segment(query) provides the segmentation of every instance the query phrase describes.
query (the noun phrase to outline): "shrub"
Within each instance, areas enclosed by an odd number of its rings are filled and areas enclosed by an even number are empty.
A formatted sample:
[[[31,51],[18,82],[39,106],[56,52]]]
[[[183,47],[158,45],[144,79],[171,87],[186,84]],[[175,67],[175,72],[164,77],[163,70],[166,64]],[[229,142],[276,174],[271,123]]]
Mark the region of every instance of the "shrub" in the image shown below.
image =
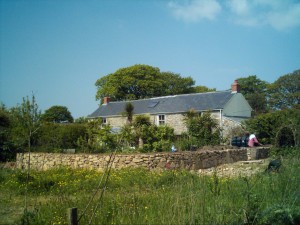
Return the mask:
[[[78,148],[79,147],[77,141],[80,138],[85,137],[87,132],[86,130],[86,126],[83,124],[64,124],[50,123],[46,123],[41,126],[40,131],[39,138],[38,136],[37,146],[36,150],[54,152],[58,149]]]

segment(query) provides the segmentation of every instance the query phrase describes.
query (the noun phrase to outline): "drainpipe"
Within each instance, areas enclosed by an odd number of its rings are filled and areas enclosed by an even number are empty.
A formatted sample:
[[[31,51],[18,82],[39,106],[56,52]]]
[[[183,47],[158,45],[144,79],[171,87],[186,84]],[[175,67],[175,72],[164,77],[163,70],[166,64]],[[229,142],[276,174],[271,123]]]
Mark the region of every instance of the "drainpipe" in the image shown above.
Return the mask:
[[[220,126],[219,124],[220,128],[220,137],[223,137],[222,131],[223,125],[222,119],[223,119],[222,113],[222,109],[220,109]]]
[[[222,126],[222,117],[223,119],[222,114],[222,109],[220,109],[220,124],[219,125],[221,129]]]

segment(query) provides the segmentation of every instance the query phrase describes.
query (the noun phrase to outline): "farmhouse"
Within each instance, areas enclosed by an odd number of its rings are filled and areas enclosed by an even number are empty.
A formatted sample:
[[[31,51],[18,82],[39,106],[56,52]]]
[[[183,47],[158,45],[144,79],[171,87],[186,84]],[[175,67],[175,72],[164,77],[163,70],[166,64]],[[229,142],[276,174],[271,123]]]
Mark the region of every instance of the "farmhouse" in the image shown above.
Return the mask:
[[[186,94],[170,96],[158,97],[146,99],[127,101],[112,102],[109,97],[104,97],[102,106],[101,104],[98,109],[87,117],[91,119],[96,118],[102,118],[103,123],[108,124],[115,130],[119,129],[127,123],[127,118],[124,114],[126,104],[130,102],[134,107],[133,115],[137,115],[146,114],[150,116],[150,120],[153,124],[160,125],[167,125],[174,128],[175,135],[179,135],[188,130],[187,129],[184,122],[185,114],[192,109],[193,110],[200,113],[210,111],[213,118],[215,118],[218,122],[223,131],[223,136],[227,136],[228,131],[235,126],[239,126],[241,121],[251,117],[252,108],[244,97],[240,92],[240,87],[237,80],[231,85],[231,90],[202,93]]]

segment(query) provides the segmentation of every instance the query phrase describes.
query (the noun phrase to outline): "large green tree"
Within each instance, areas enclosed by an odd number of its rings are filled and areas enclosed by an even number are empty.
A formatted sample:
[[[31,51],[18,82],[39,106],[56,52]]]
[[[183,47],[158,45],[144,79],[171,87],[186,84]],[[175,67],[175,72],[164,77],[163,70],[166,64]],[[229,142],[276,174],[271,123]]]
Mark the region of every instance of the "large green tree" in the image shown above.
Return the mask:
[[[300,70],[297,70],[292,73],[287,74],[280,77],[273,83],[269,85],[268,89],[269,97],[269,103],[271,108],[276,110],[277,109],[284,109],[288,108],[297,107],[299,108],[300,100]]]
[[[97,80],[95,84],[97,88],[96,100],[100,100],[104,98],[102,97],[109,96],[113,100],[129,100],[146,98],[169,95],[191,93],[193,90],[194,80],[190,77],[182,78],[179,74],[175,74],[171,72],[160,72],[159,68],[146,65],[135,65],[128,67],[119,69],[115,73],[109,74]]]
[[[170,72],[161,72],[161,75],[164,82],[163,83],[162,95],[167,95],[184,94],[191,93],[194,91],[193,87],[195,83],[195,81],[190,77],[182,77],[178,74],[177,74]]]
[[[241,92],[245,97],[249,103],[253,110],[255,115],[266,112],[268,108],[267,105],[267,87],[268,83],[267,82],[260,79],[255,75],[252,75],[245,78],[238,78],[238,82],[240,85]]]
[[[202,85],[193,87],[193,92],[196,93],[211,92],[217,91],[216,90],[216,88],[209,88],[205,86],[200,86]]]
[[[67,107],[63,106],[53,106],[46,110],[42,116],[42,120],[47,122],[51,122],[58,123],[67,122],[72,123],[74,119],[73,118],[70,112]]]

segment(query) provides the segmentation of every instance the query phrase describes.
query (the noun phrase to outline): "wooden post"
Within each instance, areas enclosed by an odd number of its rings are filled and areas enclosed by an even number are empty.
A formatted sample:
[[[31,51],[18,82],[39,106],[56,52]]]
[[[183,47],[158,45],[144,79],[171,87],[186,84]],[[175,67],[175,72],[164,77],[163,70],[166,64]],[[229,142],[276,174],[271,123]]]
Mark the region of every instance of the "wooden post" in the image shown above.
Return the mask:
[[[69,208],[68,211],[68,224],[71,225],[78,225],[77,216],[77,208]]]

